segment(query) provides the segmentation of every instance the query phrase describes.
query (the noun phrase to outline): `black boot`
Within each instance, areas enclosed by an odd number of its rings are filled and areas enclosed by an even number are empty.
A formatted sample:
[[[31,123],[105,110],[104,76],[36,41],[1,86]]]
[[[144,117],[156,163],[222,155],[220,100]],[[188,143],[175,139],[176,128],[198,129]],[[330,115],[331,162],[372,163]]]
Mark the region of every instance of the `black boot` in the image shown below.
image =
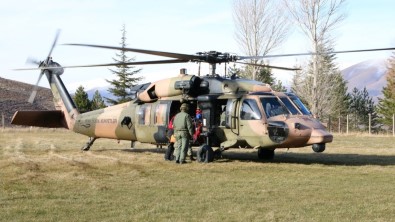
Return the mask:
[[[194,159],[193,155],[191,155],[190,158],[191,161],[195,161],[195,157]]]

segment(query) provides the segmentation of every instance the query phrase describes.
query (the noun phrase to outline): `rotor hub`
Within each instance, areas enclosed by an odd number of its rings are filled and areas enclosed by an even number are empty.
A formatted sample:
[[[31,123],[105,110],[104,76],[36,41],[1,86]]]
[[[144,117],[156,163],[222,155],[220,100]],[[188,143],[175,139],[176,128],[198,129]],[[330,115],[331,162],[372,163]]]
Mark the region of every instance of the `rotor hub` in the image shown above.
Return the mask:
[[[199,57],[199,59],[195,62],[206,62],[210,64],[219,64],[224,63],[235,62],[237,59],[235,55],[231,55],[228,53],[224,53],[216,51],[209,51],[207,52],[200,52],[196,53]]]

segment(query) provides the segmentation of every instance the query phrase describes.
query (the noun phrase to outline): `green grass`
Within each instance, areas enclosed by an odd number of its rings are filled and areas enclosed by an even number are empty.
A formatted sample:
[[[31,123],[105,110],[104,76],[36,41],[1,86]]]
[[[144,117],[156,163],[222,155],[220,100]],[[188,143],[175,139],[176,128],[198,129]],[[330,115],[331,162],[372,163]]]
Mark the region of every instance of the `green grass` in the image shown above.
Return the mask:
[[[395,217],[395,138],[386,136],[351,135],[347,136],[336,135],[333,143],[328,145],[324,153],[313,153],[310,147],[301,149],[277,150],[275,160],[268,162],[262,162],[257,159],[256,150],[235,149],[223,152],[223,158],[209,164],[190,163],[185,165],[178,165],[163,160],[164,151],[149,145],[142,145],[134,150],[127,148],[131,145],[128,141],[97,140],[89,152],[81,152],[80,148],[88,138],[70,132],[58,130],[17,130],[7,129],[0,132],[0,221],[7,221],[393,221]]]

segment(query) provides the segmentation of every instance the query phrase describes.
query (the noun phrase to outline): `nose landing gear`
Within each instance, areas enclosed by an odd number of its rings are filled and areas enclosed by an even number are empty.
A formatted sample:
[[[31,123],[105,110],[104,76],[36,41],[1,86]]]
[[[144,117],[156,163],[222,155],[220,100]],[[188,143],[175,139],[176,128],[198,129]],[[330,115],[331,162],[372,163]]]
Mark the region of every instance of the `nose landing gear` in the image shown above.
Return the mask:
[[[320,143],[322,144],[313,144],[312,147],[313,151],[317,153],[321,153],[321,152],[325,151],[325,143]]]

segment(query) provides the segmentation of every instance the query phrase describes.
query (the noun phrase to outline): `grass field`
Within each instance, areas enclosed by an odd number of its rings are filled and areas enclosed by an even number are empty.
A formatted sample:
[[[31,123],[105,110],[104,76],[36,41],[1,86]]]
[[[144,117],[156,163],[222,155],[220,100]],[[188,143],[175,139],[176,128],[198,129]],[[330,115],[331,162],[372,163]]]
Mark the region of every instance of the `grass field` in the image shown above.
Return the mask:
[[[80,148],[88,138],[67,131],[57,130],[26,130],[0,129],[0,221],[7,221],[395,221],[395,138],[384,136],[352,135],[348,136],[336,135],[333,143],[327,145],[327,150],[321,154],[313,153],[310,147],[300,149],[276,150],[275,160],[268,162],[262,162],[257,159],[256,150],[235,149],[223,152],[223,158],[209,164],[192,163],[181,165],[164,161],[163,157],[164,151],[149,145],[140,145],[141,148],[130,149],[130,142],[101,139],[95,142],[90,151],[81,153]]]

